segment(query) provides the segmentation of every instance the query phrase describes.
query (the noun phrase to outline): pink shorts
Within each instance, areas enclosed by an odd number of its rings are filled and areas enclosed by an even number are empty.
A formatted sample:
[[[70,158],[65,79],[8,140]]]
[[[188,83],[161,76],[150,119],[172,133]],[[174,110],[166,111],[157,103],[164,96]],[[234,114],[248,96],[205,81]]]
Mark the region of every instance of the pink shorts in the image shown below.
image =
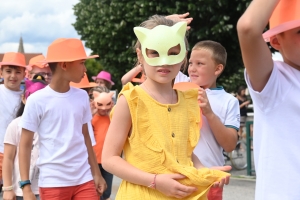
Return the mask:
[[[209,191],[207,196],[208,198],[208,200],[222,200],[222,198],[223,188],[215,187],[211,187]]]
[[[100,198],[97,193],[96,190],[93,179],[90,181],[77,186],[61,187],[43,188],[39,187],[40,199],[43,200],[99,200]]]

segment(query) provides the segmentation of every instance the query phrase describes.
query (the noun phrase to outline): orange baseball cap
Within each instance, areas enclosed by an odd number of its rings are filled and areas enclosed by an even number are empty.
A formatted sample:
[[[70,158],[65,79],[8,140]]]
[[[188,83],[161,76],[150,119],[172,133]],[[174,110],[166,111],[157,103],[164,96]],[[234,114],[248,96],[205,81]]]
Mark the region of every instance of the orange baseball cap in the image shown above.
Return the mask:
[[[184,91],[197,88],[201,88],[196,84],[191,82],[180,82],[178,83],[177,83],[173,85],[173,89],[180,90],[180,91]],[[200,108],[200,118],[199,127],[201,130],[202,124],[202,112]]]
[[[298,0],[281,0],[278,4],[273,12],[271,17],[269,21],[270,29],[263,34],[263,38],[264,38],[266,42],[269,42],[271,37],[278,34],[291,29],[295,28],[300,27],[300,1]]]
[[[77,88],[87,88],[94,87],[98,86],[98,84],[94,82],[89,82],[87,75],[85,74],[81,81],[78,83],[70,82],[70,86]]]
[[[26,66],[25,56],[21,53],[12,52],[8,52],[6,53],[5,53],[3,57],[2,62],[0,62],[0,64],[1,66],[6,65],[16,66],[23,67],[25,68]]]
[[[81,41],[81,40],[73,38],[61,38],[57,39],[49,45],[46,58],[44,62],[50,63],[57,62],[70,62],[78,60],[93,58],[99,57],[98,55],[88,56],[87,56],[83,45]]]
[[[39,55],[37,56],[36,56],[30,59],[29,63],[30,64],[26,66],[27,70],[31,71],[32,70],[32,66],[36,66],[40,68],[43,68],[47,66],[47,64],[48,63],[44,62],[45,58],[43,55]]]

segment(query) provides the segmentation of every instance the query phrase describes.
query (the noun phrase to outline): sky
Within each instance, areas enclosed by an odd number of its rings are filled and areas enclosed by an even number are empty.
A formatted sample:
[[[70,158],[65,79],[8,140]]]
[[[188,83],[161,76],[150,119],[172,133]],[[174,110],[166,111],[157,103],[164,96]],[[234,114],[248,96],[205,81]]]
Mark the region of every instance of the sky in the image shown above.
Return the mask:
[[[1,0],[0,7],[0,53],[3,53],[11,51],[17,51],[19,43],[20,36],[22,36],[24,45],[24,49],[26,53],[41,53],[46,54],[48,45],[57,38],[65,37],[72,38],[80,38],[76,31],[72,25],[76,19],[73,13],[73,6],[80,1],[78,0],[46,0],[48,1],[40,0]],[[88,54],[90,53],[90,49],[86,49]]]
[[[22,36],[24,45],[24,49],[26,53],[42,53],[46,55],[48,45],[57,38],[65,37],[72,38],[80,38],[76,31],[72,25],[76,19],[73,13],[73,6],[80,1],[78,0],[6,0],[1,0],[0,7],[0,53],[3,53],[12,51],[16,52],[18,48],[20,36]],[[282,60],[281,54],[275,54],[274,59],[278,60]],[[89,55],[91,51],[90,49],[86,48],[87,55]]]

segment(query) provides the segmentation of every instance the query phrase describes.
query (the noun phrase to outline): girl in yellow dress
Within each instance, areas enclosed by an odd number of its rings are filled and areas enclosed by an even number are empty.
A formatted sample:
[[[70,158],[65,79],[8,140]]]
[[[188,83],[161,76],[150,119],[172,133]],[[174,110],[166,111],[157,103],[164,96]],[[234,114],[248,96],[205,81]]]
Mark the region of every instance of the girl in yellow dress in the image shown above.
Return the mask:
[[[224,183],[228,185],[229,174],[218,170],[205,168],[193,153],[194,148],[198,142],[199,136],[200,109],[198,103],[198,90],[194,89],[183,92],[172,89],[175,78],[186,59],[187,51],[187,42],[185,36],[187,24],[183,22],[176,23],[161,16],[156,15],[142,23],[140,27],[135,27],[134,31],[138,39],[136,46],[137,57],[139,62],[142,66],[147,78],[141,85],[135,87],[130,83],[124,86],[119,95],[118,101],[114,109],[110,126],[107,133],[102,156],[102,162],[104,169],[123,179],[115,199],[130,200],[172,199],[177,198],[194,200],[198,199],[205,200],[210,187],[216,185],[222,187]],[[123,150],[124,159],[119,156]],[[220,167],[223,171],[227,167]]]

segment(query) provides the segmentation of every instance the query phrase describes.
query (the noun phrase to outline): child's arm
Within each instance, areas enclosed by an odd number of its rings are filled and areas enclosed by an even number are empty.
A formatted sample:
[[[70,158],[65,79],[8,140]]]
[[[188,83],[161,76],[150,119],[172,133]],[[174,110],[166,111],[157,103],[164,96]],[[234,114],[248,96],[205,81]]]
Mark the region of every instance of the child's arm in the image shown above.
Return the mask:
[[[3,164],[2,171],[3,183],[4,183],[3,187],[9,187],[13,185],[12,180],[13,175],[14,163],[16,153],[16,149],[17,149],[15,145],[4,143],[4,147]],[[11,191],[4,191],[3,194],[3,199],[14,199],[16,195],[15,196],[14,190],[9,190]]]
[[[244,64],[246,68],[247,72],[250,78],[251,84],[254,90],[258,91],[262,91],[268,80],[271,74],[273,67],[273,62],[270,50],[263,39],[262,34],[264,29],[268,23],[268,21],[279,0],[253,0],[245,12],[239,20],[237,26],[238,35]]]
[[[237,130],[230,128],[226,127],[214,113],[211,108],[205,90],[201,88],[199,88],[199,93],[198,100],[200,100],[199,104],[202,111],[202,113],[206,118],[213,133],[217,141],[220,145],[226,152],[230,152],[235,149],[238,137]]]
[[[19,149],[19,164],[20,176],[22,181],[29,180],[30,161],[34,132],[30,131],[26,129],[22,128],[21,139],[20,138]],[[23,195],[24,199],[29,200],[36,200],[36,198],[31,189],[30,185],[28,184],[29,185],[25,185],[23,189]]]
[[[106,183],[100,172],[96,158],[94,151],[92,146],[87,124],[84,124],[82,128],[83,136],[84,136],[85,144],[87,148],[88,154],[88,159],[91,169],[92,174],[94,179],[96,189],[99,195],[101,196],[106,189],[107,187]]]
[[[133,68],[124,75],[123,76],[121,79],[122,85],[124,85],[131,81],[134,77],[141,72],[142,72],[143,69],[141,65],[140,64],[138,65],[137,66]]]
[[[122,151],[126,140],[128,138],[131,127],[131,118],[129,108],[126,100],[124,96],[121,96],[116,104],[114,112],[105,140],[102,155],[102,164],[105,169],[111,173],[131,183],[140,185],[148,187],[154,180],[155,175],[143,171],[136,168],[130,164],[120,157]],[[184,178],[185,176],[178,174],[160,174],[156,176],[156,189],[168,196],[177,197],[185,197],[196,191],[196,187],[186,186],[181,184],[175,180]]]

